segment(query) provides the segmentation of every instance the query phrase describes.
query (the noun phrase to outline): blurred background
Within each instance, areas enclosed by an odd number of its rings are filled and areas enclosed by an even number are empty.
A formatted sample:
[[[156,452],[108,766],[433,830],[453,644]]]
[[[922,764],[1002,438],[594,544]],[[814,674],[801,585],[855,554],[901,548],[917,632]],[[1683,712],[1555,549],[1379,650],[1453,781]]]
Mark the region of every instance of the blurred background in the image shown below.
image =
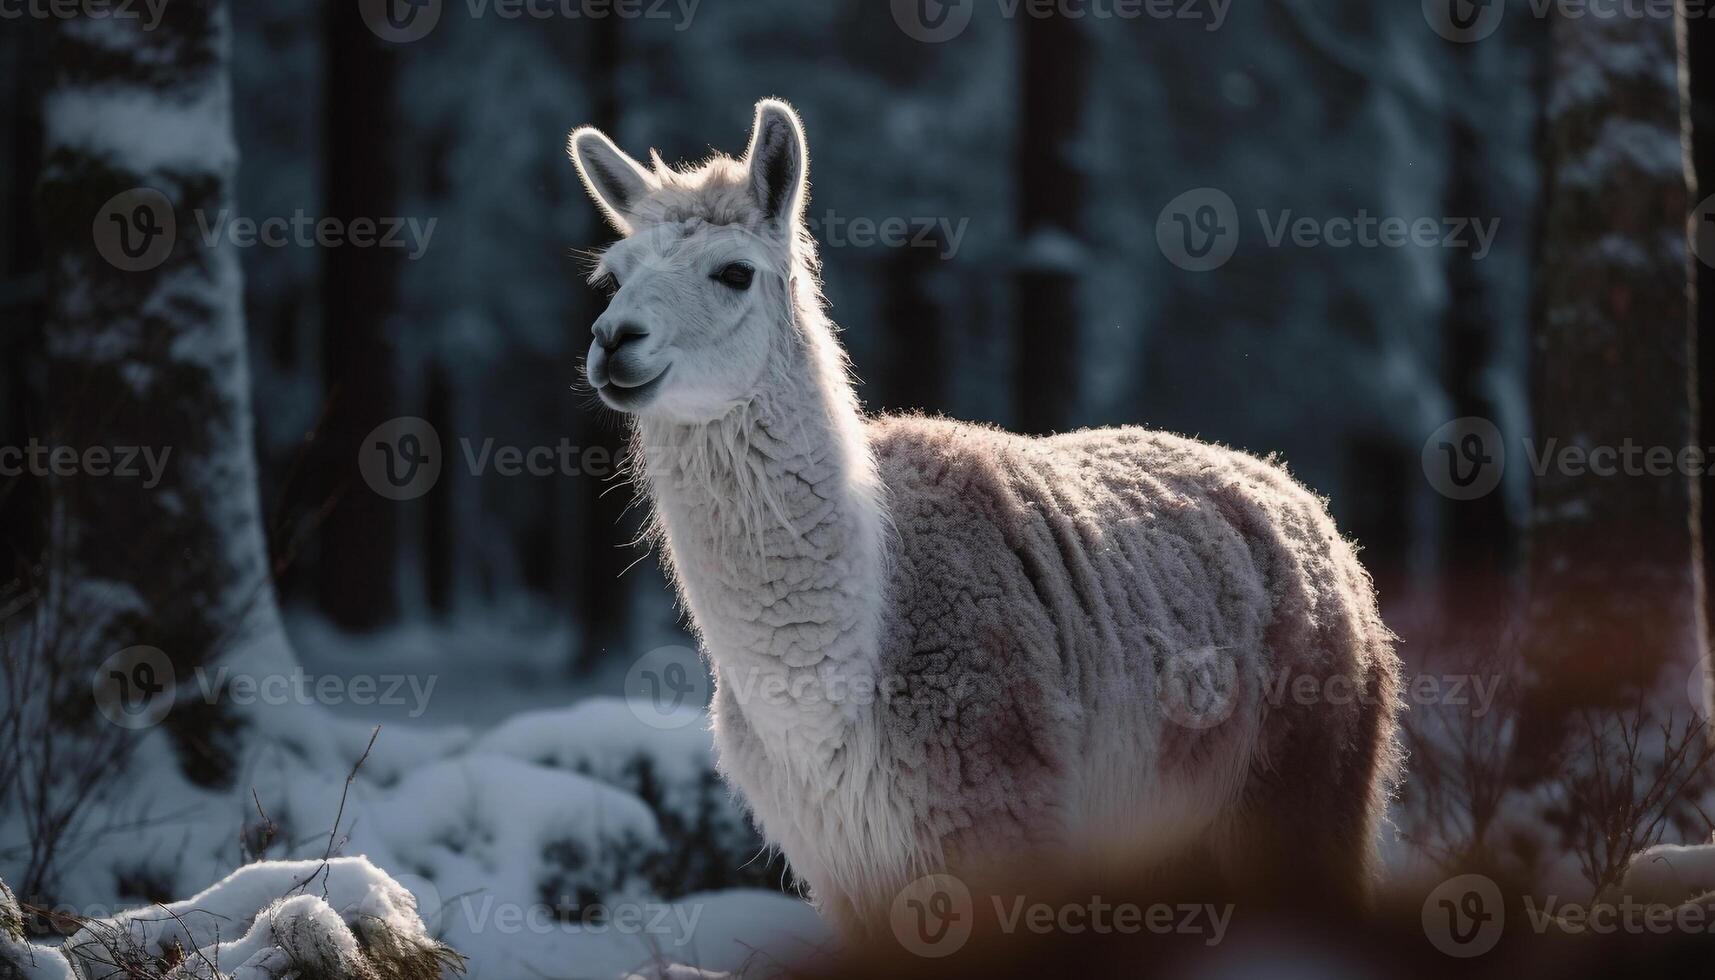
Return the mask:
[[[433,672],[441,693],[412,711],[329,704],[352,718],[492,725],[519,712],[620,691],[643,655],[690,643],[656,561],[635,541],[642,516],[616,467],[626,428],[581,386],[580,363],[605,297],[582,282],[589,252],[612,240],[565,155],[567,132],[593,123],[639,159],[653,147],[669,162],[742,151],[755,100],[778,95],[800,111],[811,147],[809,220],[821,247],[827,295],[871,412],[928,411],[1032,433],[1140,423],[1275,456],[1321,495],[1362,551],[1411,671],[1517,679],[1518,727],[1444,700],[1417,705],[1450,727],[1411,736],[1430,815],[1400,825],[1458,857],[1490,859],[1510,819],[1503,793],[1565,768],[1569,717],[1647,696],[1668,707],[1626,718],[1707,718],[1704,531],[1715,526],[1699,466],[1592,475],[1593,450],[1691,450],[1709,442],[1715,357],[1694,298],[1715,253],[1697,176],[1715,174],[1715,33],[1700,12],[1676,27],[1671,4],[1594,7],[1523,0],[1175,0],[1171,3],[894,0],[404,0],[244,3],[168,0],[161,32],[127,36],[21,7],[0,22],[0,447],[83,436],[173,447],[205,466],[211,501],[254,480],[257,503],[187,520],[185,494],[134,498],[62,480],[0,477],[0,535],[19,582],[51,580],[65,521],[88,527],[74,578],[124,583],[142,596],[98,648],[150,641],[184,668],[222,657],[231,637],[214,623],[272,585],[295,657],[312,673]],[[174,265],[208,272],[228,293],[152,292],[93,259],[115,200],[162,185],[179,213]],[[1591,881],[1614,879],[1636,846],[1709,832],[1689,777],[1627,812],[1631,836],[1558,828]],[[440,438],[442,471],[422,492],[391,500],[363,475],[369,436],[399,418],[421,419]],[[211,712],[167,722],[192,783],[233,783],[217,745],[236,729]],[[85,97],[129,86],[210,111],[211,128],[186,132],[149,100]],[[325,220],[395,232],[393,244],[328,246],[301,229]],[[146,397],[135,364],[190,364],[172,403]],[[210,309],[233,331],[179,345],[173,318]],[[508,476],[494,462],[507,447],[582,462]],[[297,223],[276,245],[209,226],[242,219]],[[266,556],[226,548],[232,528],[255,525]],[[1610,733],[1581,732],[1598,782]],[[1438,770],[1447,740],[1480,750]]]
[[[613,652],[660,642],[677,624],[655,564],[630,548],[629,492],[587,475],[501,477],[451,465],[428,495],[402,504],[351,492],[355,440],[389,417],[418,416],[436,425],[446,446],[622,446],[621,425],[574,386],[602,295],[584,286],[575,252],[610,240],[563,151],[569,129],[593,122],[637,156],[655,147],[671,162],[742,150],[754,100],[778,94],[802,112],[813,151],[811,219],[822,245],[828,296],[873,412],[921,410],[1033,432],[1141,423],[1282,456],[1300,478],[1327,496],[1394,602],[1438,571],[1466,536],[1508,553],[1525,516],[1521,480],[1474,507],[1455,508],[1424,479],[1418,456],[1431,432],[1461,415],[1527,425],[1529,316],[1542,193],[1537,144],[1547,48],[1541,23],[1520,17],[1480,44],[1449,44],[1411,4],[1277,2],[1240,9],[1199,2],[1130,18],[1005,17],[1001,4],[971,3],[956,37],[924,42],[939,4],[706,2],[641,5],[636,17],[450,4],[423,38],[390,44],[369,31],[355,6],[292,2],[233,6],[233,123],[240,156],[233,214],[255,218],[351,214],[435,222],[424,248],[241,248],[261,492],[282,598],[299,626],[370,636],[423,623],[521,627],[567,672],[598,670]],[[6,99],[8,158],[9,405],[30,398],[29,354],[42,341],[26,285],[41,267],[29,237],[35,99]],[[1257,210],[1286,219],[1463,217],[1498,224],[1492,247],[1325,247],[1270,246]],[[1234,201],[1243,231],[1231,261],[1211,272],[1185,271],[1162,254],[1156,221],[1175,197],[1213,187]],[[20,97],[46,79],[45,50],[9,29],[7,64]]]

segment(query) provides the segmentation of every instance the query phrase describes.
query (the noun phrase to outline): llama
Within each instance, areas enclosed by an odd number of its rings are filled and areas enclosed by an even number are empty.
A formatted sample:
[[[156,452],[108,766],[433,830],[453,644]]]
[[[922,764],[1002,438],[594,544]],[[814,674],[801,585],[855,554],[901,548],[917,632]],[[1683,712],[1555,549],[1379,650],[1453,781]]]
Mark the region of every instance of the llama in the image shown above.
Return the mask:
[[[1397,661],[1366,573],[1317,498],[1275,465],[1237,451],[1131,426],[1034,439],[935,417],[865,417],[820,292],[817,249],[805,226],[808,151],[799,117],[783,101],[761,101],[745,157],[718,156],[690,169],[638,163],[592,127],[573,131],[567,146],[590,195],[622,238],[599,257],[590,279],[613,290],[594,328],[585,374],[603,403],[630,416],[640,484],[653,506],[652,529],[715,677],[711,716],[720,768],[836,928],[859,936],[884,921],[899,890],[929,873],[969,874],[1039,860],[1092,861],[1186,833],[1232,867],[1292,866],[1359,891],[1375,869],[1375,841],[1396,768]]]

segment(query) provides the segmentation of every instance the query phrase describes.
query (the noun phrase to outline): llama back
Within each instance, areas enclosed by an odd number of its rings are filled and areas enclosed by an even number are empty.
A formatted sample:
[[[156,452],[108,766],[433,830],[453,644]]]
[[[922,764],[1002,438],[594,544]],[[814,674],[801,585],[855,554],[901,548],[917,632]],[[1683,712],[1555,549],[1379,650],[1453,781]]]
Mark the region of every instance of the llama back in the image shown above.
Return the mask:
[[[1243,836],[1245,815],[1261,804],[1281,756],[1303,754],[1305,741],[1343,758],[1308,760],[1325,769],[1391,768],[1395,663],[1368,578],[1317,498],[1272,464],[1222,447],[1139,428],[1101,429],[1038,440],[953,421],[908,416],[874,420],[871,436],[897,537],[880,666],[916,696],[889,701],[886,729],[901,768],[950,862],[966,866],[1017,858],[1020,848],[1074,849],[1097,861],[1175,849],[1189,836]],[[1281,699],[1282,682],[1328,689],[1334,677],[1372,694],[1367,713],[1360,699]],[[1359,822],[1373,828],[1384,794],[1360,790]]]

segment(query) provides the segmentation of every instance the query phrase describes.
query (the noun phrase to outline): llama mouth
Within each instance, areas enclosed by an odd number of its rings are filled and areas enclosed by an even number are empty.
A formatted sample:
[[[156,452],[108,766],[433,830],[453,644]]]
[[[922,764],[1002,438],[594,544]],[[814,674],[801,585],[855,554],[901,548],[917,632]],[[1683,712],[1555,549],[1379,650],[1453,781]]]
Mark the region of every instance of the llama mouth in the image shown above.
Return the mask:
[[[662,383],[670,372],[673,365],[669,365],[653,378],[635,386],[624,386],[610,378],[608,383],[599,387],[598,394],[610,407],[623,411],[634,411],[646,406],[660,389]]]

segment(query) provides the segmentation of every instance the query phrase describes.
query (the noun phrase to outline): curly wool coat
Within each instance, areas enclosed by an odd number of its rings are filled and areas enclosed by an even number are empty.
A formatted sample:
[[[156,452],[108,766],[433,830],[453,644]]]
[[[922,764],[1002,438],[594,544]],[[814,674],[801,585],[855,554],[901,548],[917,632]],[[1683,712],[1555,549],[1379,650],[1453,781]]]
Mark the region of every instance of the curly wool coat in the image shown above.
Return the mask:
[[[759,105],[749,154],[683,170],[639,164],[591,129],[573,133],[571,150],[588,188],[624,238],[595,270],[620,269],[625,280],[603,320],[624,318],[649,339],[627,358],[666,387],[635,413],[634,438],[657,541],[713,669],[712,725],[723,771],[829,918],[854,934],[884,922],[900,891],[924,874],[1124,862],[1198,848],[1236,871],[1270,866],[1359,890],[1372,870],[1377,832],[1397,762],[1398,665],[1367,575],[1317,499],[1275,465],[1229,449],[1131,427],[1035,439],[937,418],[864,416],[819,292],[815,247],[803,223],[808,153],[796,114],[771,99]],[[737,247],[758,267],[741,300],[700,284]],[[707,302],[743,313],[716,329]]]
[[[1138,428],[1091,430],[1039,440],[943,419],[894,416],[867,424],[892,528],[868,728],[894,827],[909,828],[901,857],[863,856],[893,873],[864,887],[814,887],[823,861],[787,850],[833,919],[874,924],[911,877],[949,869],[974,874],[1046,860],[1142,860],[1193,840],[1234,875],[1287,863],[1336,887],[1362,887],[1372,874],[1376,838],[1396,769],[1397,662],[1368,577],[1319,500],[1271,463],[1221,447]],[[717,730],[726,770],[753,801],[770,801],[778,770],[728,686],[721,686]],[[837,850],[853,830],[820,821],[812,855]],[[769,829],[797,820],[803,800],[758,814]],[[824,803],[845,819],[859,817],[829,794]]]

